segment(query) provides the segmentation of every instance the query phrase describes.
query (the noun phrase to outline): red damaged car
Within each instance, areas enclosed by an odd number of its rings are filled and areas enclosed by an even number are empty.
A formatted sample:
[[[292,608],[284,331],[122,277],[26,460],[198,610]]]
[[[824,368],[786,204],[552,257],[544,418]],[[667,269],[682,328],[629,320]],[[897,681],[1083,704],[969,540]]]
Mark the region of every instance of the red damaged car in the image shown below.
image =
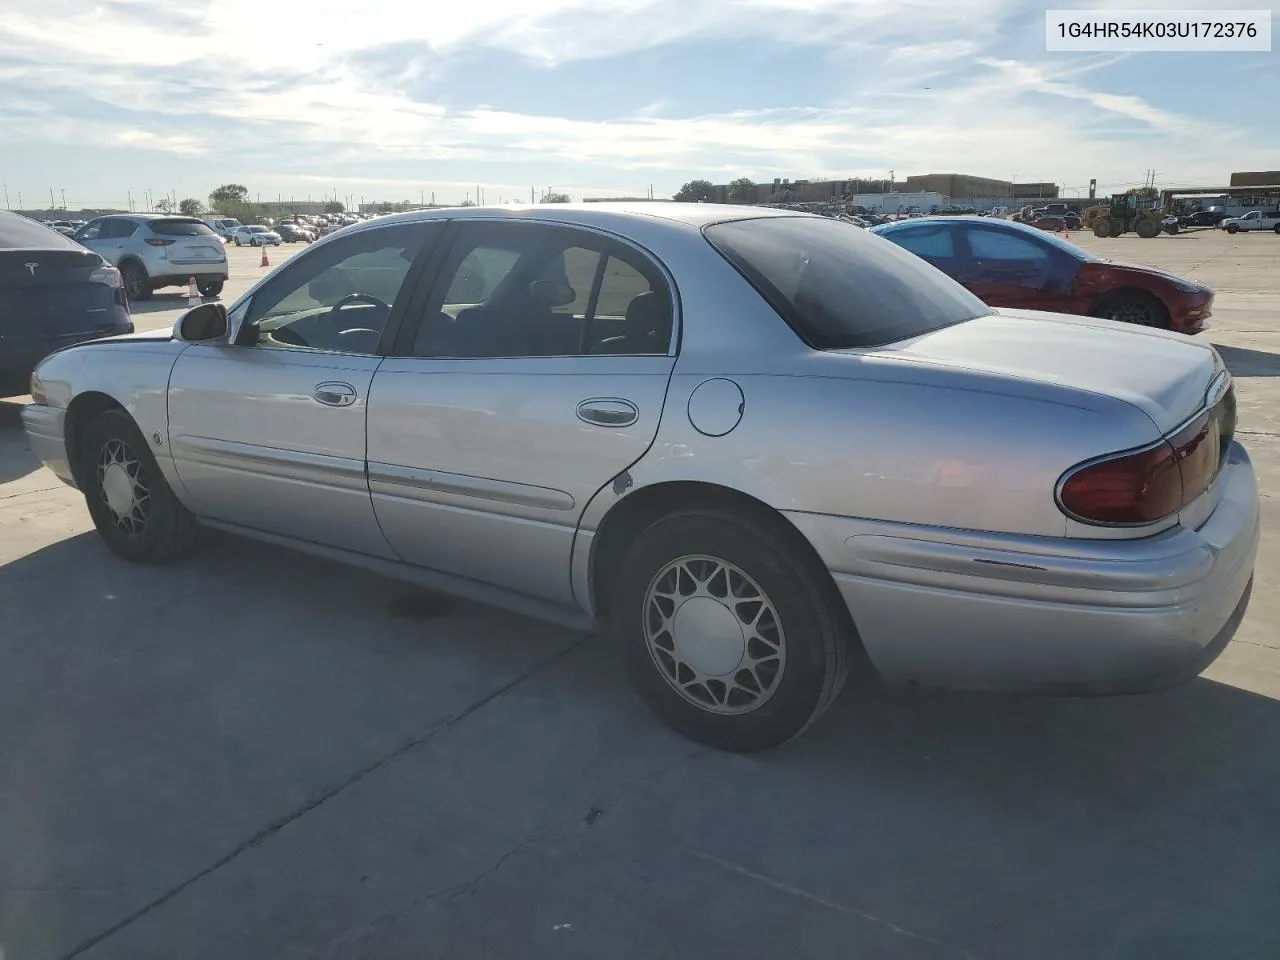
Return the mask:
[[[1213,290],[1201,284],[1151,267],[1119,263],[1100,258],[1052,234],[1022,224],[987,218],[934,217],[900,221],[876,227],[871,231],[920,256],[967,287],[989,305],[1093,316],[1191,334],[1204,330],[1214,297]]]

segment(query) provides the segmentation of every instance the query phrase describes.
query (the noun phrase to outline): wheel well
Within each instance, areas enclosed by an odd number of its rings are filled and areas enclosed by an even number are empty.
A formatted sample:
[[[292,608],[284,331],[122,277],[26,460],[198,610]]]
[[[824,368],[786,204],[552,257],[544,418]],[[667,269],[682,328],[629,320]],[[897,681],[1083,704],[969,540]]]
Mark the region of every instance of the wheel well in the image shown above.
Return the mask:
[[[127,255],[119,259],[116,265],[118,269],[122,270],[127,266],[135,266],[140,269],[145,276],[149,277],[149,273],[142,261],[135,256],[131,255]]]
[[[123,406],[107,394],[93,391],[89,391],[75,397],[68,408],[64,423],[65,440],[69,465],[78,487],[83,490],[86,484],[81,472],[83,468],[81,447],[83,432],[96,417],[107,410],[113,409],[124,410]]]
[[[1134,287],[1130,287],[1111,291],[1097,298],[1090,312],[1095,313],[1116,300],[1126,296],[1133,296],[1148,300],[1156,304],[1163,313],[1166,326],[1170,321],[1170,311],[1161,297],[1149,291]]]
[[[803,551],[811,557],[834,591],[835,585],[825,565],[810,542],[779,511],[752,496],[733,489],[709,483],[688,481],[672,481],[641,488],[623,498],[606,514],[594,538],[590,563],[590,587],[595,614],[599,617],[608,616],[614,578],[628,547],[642,531],[662,517],[678,511],[700,508],[730,511],[759,522]]]

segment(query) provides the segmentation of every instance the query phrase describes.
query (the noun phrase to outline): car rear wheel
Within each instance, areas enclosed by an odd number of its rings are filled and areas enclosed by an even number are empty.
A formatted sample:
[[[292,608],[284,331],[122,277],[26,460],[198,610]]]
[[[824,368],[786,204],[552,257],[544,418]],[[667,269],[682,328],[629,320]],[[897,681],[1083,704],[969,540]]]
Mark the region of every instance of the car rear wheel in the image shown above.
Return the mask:
[[[159,562],[176,557],[191,546],[196,528],[195,517],[177,499],[161,473],[144,437],[130,416],[119,410],[107,410],[91,422],[84,436],[80,462],[80,468],[87,505],[99,534],[112,552],[131,562]]]
[[[127,297],[131,301],[144,301],[150,299],[153,293],[148,275],[143,267],[135,262],[129,260],[119,267]]]
[[[834,700],[848,672],[849,640],[846,615],[824,569],[786,538],[737,513],[696,510],[666,516],[641,533],[622,563],[613,591],[612,625],[634,686],[651,711],[683,736],[719,749],[749,753],[774,747],[802,733]]]
[[[223,281],[209,281],[198,284],[198,289],[202,297],[212,298],[219,296],[223,288]]]
[[[1093,316],[1111,319],[1120,322],[1143,326],[1169,328],[1168,310],[1154,297],[1139,291],[1125,291],[1107,298],[1099,306]]]

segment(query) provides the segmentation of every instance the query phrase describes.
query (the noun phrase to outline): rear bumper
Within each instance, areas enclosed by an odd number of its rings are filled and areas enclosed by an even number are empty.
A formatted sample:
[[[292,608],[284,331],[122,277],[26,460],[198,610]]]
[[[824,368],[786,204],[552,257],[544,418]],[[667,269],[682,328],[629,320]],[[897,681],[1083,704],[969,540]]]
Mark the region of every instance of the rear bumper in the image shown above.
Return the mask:
[[[28,393],[30,376],[41,360],[60,349],[89,341],[133,332],[134,327],[129,314],[124,308],[118,308],[114,325],[110,328],[87,333],[33,340],[5,339],[0,355],[0,396],[22,395]]]
[[[30,446],[37,457],[63,481],[74,488],[76,484],[69,463],[65,439],[65,410],[33,402],[22,408],[21,417]]]
[[[1231,639],[1247,608],[1259,535],[1258,499],[1252,466],[1244,449],[1235,443],[1222,476],[1223,492],[1217,507],[1198,530],[1177,527],[1144,540],[1083,540],[987,535],[926,527],[889,529],[857,520],[801,514],[789,515],[827,562],[872,662],[888,681],[964,688],[1052,693],[1116,694],[1159,689],[1188,679],[1204,669]]]

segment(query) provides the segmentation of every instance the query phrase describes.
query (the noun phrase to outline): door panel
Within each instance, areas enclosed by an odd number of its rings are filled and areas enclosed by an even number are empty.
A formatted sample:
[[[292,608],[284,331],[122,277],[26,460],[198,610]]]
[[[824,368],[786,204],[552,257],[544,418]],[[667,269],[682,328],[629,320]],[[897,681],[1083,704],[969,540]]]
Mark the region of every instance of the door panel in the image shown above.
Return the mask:
[[[370,385],[382,359],[378,352],[380,338],[394,327],[443,224],[393,224],[359,231],[300,255],[254,293],[232,345],[194,344],[180,355],[171,376],[169,392],[170,442],[177,472],[197,513],[251,528],[382,557],[394,557],[373,513],[365,470],[366,422]]]
[[[578,520],[590,499],[644,454],[656,434],[671,373],[675,302],[666,273],[641,251],[593,232],[515,220],[461,223],[429,289],[413,308],[419,317],[397,339],[402,356],[388,357],[375,376],[369,403],[369,478],[375,511],[388,540],[405,561],[560,603],[572,603],[570,553]]]
[[[970,264],[963,269],[964,283],[976,295],[991,306],[1065,312],[1072,312],[1072,297],[1077,266],[1068,256],[1035,239],[994,228],[972,227],[965,231]]]
[[[406,561],[563,603],[572,603],[569,569],[572,541],[579,517],[592,496],[640,457],[655,437],[674,357],[601,356],[572,358],[458,359],[388,358],[377,373],[369,405],[369,483],[378,520],[397,553]],[[605,427],[584,421],[577,412],[583,401],[595,398],[623,398],[637,408],[634,423]]]
[[[380,357],[195,344],[183,352],[173,370],[169,394],[170,444],[177,472],[197,514],[265,531],[385,557],[392,555],[378,528],[371,506],[364,467],[365,421],[369,388]],[[341,383],[355,396],[351,403],[336,406],[323,401]]]

